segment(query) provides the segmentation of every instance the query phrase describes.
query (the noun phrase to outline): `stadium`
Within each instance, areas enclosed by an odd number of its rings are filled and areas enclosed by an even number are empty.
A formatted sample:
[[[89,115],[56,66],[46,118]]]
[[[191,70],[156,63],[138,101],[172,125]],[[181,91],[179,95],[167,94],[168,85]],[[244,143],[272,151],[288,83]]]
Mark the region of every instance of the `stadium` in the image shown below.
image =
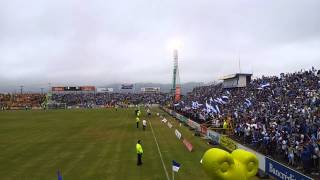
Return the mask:
[[[0,70],[0,180],[30,179],[87,180],[246,180],[270,179],[291,180],[320,180],[320,71],[319,36],[309,29],[320,30],[319,21],[313,19],[318,13],[319,2],[306,2],[302,4],[292,1],[282,4],[278,2],[187,2],[135,2],[115,3],[98,1],[86,2],[31,2],[23,8],[15,2],[5,0],[0,7],[0,24],[4,24],[4,30],[0,32]],[[180,37],[167,42],[163,36]]]

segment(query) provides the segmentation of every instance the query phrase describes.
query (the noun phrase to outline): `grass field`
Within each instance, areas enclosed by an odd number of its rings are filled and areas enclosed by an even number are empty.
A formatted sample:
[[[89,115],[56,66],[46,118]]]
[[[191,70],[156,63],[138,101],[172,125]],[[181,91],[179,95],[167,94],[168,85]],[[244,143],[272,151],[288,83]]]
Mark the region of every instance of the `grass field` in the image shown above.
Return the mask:
[[[134,109],[120,109],[116,111],[113,109],[97,109],[93,110],[63,110],[41,111],[12,111],[0,112],[0,180],[21,179],[57,179],[56,170],[61,169],[64,180],[69,180],[90,179],[97,180],[101,179],[116,180],[165,180],[167,179],[153,135],[149,123],[146,131],[135,128],[135,122]],[[170,129],[160,122],[159,118],[154,115],[148,119],[143,111],[141,119],[146,118],[152,123],[154,134],[158,142],[165,166],[171,180],[171,161],[175,160],[182,164],[180,171],[174,175],[176,180],[210,180],[202,169],[199,162],[203,154],[210,146],[198,137],[194,137],[190,131],[185,127],[179,127],[167,114],[166,116],[173,124],[194,146],[194,152],[188,152],[184,145],[175,137],[174,128]],[[138,167],[136,164],[136,157],[135,146],[138,139],[142,139],[142,145],[144,150],[143,159],[143,166]],[[158,108],[153,111],[160,111]]]

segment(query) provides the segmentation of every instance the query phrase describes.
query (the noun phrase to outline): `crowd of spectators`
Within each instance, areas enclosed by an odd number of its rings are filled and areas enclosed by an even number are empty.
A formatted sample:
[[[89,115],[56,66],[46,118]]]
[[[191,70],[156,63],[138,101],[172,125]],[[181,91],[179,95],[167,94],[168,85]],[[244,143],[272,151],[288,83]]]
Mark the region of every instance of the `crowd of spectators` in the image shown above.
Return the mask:
[[[0,110],[11,109],[23,109],[36,108],[40,108],[43,101],[44,101],[45,97],[43,94],[33,93],[29,94],[0,94]]]
[[[64,106],[58,106],[63,108],[68,107],[76,106],[80,107],[91,108],[98,106],[105,106],[126,105],[149,104],[164,104],[169,98],[168,93],[106,93],[91,93],[64,93],[52,94],[48,100],[48,95],[36,93],[34,94],[0,94],[0,110],[13,109],[20,109],[39,108],[44,107],[47,102],[49,101],[53,105],[58,104]],[[56,105],[51,107],[57,107]]]
[[[64,103],[68,106],[77,106],[92,107],[97,105],[98,106],[103,106],[108,105],[113,106],[117,104],[126,104],[130,105],[145,104],[161,104],[165,103],[166,99],[168,98],[168,94],[164,93],[61,93],[59,94],[53,94],[52,96],[52,100],[56,102],[63,103]]]
[[[297,168],[302,168],[307,173],[319,173],[320,155],[319,146],[320,148],[320,72],[313,68],[311,70],[292,73],[283,73],[279,76],[263,77],[253,80],[246,88],[228,89],[224,89],[221,84],[199,87],[196,88],[179,102],[172,107],[177,111],[201,123],[209,124],[213,128],[218,128],[223,126],[223,122],[227,119],[231,118],[234,135],[232,136],[246,144],[265,154],[286,162],[290,165]]]

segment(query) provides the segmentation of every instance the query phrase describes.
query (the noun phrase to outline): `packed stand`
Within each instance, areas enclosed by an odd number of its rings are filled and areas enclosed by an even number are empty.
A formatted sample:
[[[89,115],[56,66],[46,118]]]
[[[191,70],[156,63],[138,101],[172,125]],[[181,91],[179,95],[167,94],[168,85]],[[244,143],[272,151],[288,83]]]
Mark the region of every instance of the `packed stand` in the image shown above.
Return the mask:
[[[246,88],[230,89],[223,89],[222,84],[200,87],[196,88],[171,108],[201,123],[209,124],[213,128],[222,128],[225,120],[231,118],[235,138],[265,154],[286,162],[293,167],[302,168],[307,173],[313,173],[319,176],[320,152],[319,150],[320,138],[320,71],[313,68],[308,71],[302,71],[294,73],[281,74],[280,76],[264,77],[253,80]]]
[[[0,110],[7,110],[22,109],[41,108],[42,103],[44,102],[45,96],[41,94],[35,93],[31,94],[0,94]]]
[[[164,104],[168,98],[168,94],[164,93],[148,94],[135,94],[131,93],[127,94],[121,93],[64,93],[62,94],[53,94],[52,96],[52,100],[56,102],[62,103],[66,103],[67,106],[79,106],[88,107],[109,105],[112,106],[120,103],[127,104],[137,105],[138,104]]]

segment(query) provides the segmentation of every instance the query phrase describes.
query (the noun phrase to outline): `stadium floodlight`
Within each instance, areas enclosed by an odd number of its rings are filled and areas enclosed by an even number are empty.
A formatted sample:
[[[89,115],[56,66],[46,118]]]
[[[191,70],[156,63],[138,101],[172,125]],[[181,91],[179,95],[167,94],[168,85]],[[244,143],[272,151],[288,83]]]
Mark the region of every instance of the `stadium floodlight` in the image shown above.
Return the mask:
[[[181,48],[182,44],[181,40],[177,39],[173,39],[169,42],[169,46],[170,50],[179,50]]]

